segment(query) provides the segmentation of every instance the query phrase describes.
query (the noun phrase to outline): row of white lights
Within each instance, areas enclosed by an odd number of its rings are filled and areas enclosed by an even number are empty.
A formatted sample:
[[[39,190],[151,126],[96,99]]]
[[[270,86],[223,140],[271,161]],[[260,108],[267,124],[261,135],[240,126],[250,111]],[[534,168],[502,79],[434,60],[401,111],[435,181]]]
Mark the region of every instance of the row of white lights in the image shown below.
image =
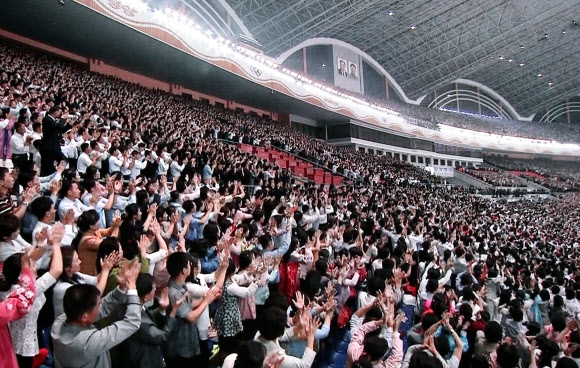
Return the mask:
[[[220,46],[229,48],[234,51],[245,60],[249,58],[275,70],[279,69],[280,65],[266,58],[262,55],[221,36],[214,37],[214,33],[210,30],[206,30],[199,24],[195,22],[190,18],[177,11],[168,8],[161,10],[154,10],[139,0],[129,0],[134,8],[152,13],[154,18],[161,23],[167,25],[176,26],[182,32],[186,33],[192,30],[196,30],[201,36],[206,37],[209,41],[216,42]],[[282,68],[281,71],[293,78],[298,85],[308,85],[356,103],[379,110],[379,111],[386,112],[396,115],[400,115],[397,112],[336,90],[328,86],[313,81],[308,78],[286,68]]]

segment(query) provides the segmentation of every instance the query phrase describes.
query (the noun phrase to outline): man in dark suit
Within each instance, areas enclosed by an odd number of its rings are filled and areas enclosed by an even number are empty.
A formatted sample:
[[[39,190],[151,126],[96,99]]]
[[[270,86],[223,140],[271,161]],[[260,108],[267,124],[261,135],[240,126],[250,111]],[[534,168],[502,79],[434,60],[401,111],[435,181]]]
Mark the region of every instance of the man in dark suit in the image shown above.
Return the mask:
[[[41,171],[40,176],[46,176],[50,175],[56,171],[54,162],[59,162],[65,158],[62,152],[60,143],[62,138],[62,134],[71,128],[71,125],[61,119],[62,111],[61,107],[54,105],[56,106],[51,107],[48,113],[42,120],[42,130],[43,136],[39,148],[39,152],[41,156]]]

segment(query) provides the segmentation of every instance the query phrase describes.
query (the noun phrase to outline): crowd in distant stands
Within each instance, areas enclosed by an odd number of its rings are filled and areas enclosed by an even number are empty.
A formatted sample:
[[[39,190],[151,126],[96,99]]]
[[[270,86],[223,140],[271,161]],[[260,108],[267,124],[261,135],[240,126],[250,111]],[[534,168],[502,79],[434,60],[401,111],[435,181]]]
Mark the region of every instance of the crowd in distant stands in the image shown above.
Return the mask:
[[[0,168],[0,361],[3,367],[34,367],[42,362],[57,367],[206,367],[210,364],[240,368],[340,367],[373,368],[539,367],[576,368],[580,360],[580,334],[576,316],[580,313],[580,274],[579,267],[580,195],[570,195],[555,201],[494,202],[444,185],[426,171],[397,160],[330,146],[274,121],[232,111],[88,72],[83,67],[9,44],[1,44],[0,61],[2,160],[12,159],[14,169]],[[351,177],[356,185],[320,186],[292,177],[290,173],[239,149],[227,141],[276,146]]]
[[[504,171],[491,168],[482,168],[478,169],[461,169],[466,174],[472,176],[486,183],[495,187],[508,187],[513,188],[522,187],[526,187],[526,183],[521,181],[515,176],[509,173]]]
[[[499,157],[497,156],[485,157],[485,161],[503,170],[514,171],[520,176],[535,183],[545,187],[553,191],[576,191],[580,190],[580,163],[576,161],[557,161],[539,158],[528,160]]]
[[[505,136],[546,140],[551,141],[556,141],[562,143],[580,143],[580,124],[573,124],[554,122],[546,123],[534,122],[525,122],[468,114],[433,109],[427,107],[381,100],[380,104],[393,110],[400,113],[406,122],[429,129],[435,130],[439,130],[439,124],[475,131]]]

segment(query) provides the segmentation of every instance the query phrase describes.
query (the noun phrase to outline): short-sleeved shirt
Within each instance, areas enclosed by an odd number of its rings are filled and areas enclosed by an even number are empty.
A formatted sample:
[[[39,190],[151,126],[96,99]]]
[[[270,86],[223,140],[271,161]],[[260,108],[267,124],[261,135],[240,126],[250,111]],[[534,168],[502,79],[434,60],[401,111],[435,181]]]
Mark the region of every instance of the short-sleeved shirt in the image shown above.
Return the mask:
[[[0,215],[6,214],[7,213],[11,213],[13,210],[14,205],[11,197],[8,193],[4,198],[0,198]]]
[[[176,325],[172,333],[169,337],[165,349],[166,353],[166,357],[172,358],[177,357],[190,358],[200,355],[199,338],[199,334],[196,325],[189,323],[186,319],[192,309],[191,299],[186,297],[178,310],[176,317]],[[189,293],[185,285],[179,285],[172,280],[168,284],[170,305],[183,298]]]

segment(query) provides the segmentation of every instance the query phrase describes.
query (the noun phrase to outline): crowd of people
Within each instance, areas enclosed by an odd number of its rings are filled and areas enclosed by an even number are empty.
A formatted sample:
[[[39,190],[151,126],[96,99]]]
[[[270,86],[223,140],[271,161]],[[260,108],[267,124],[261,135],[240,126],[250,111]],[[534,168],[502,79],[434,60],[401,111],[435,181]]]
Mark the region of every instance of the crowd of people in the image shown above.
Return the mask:
[[[450,110],[442,110],[390,101],[381,101],[380,104],[400,113],[406,122],[433,130],[440,130],[440,124],[473,131],[493,134],[505,137],[514,137],[536,139],[566,143],[580,143],[580,124],[571,124],[553,121],[548,123],[535,121],[529,122],[523,122],[488,116],[480,116],[476,114],[461,113]]]
[[[334,147],[292,130],[283,124],[152,90],[109,77],[90,73],[80,66],[4,42],[0,47],[0,86],[2,90],[3,160],[13,159],[14,169],[0,168],[0,361],[3,367],[32,367],[44,363],[59,367],[173,367],[221,365],[228,368],[337,366],[328,361],[338,334],[348,334],[343,363],[346,367],[477,368],[577,367],[580,360],[580,335],[576,318],[580,310],[580,275],[577,264],[580,221],[580,195],[570,195],[555,201],[494,202],[447,186],[424,170],[395,159]],[[353,185],[320,186],[292,177],[288,172],[240,150],[228,141],[277,146],[353,177]]]
[[[508,158],[507,157],[491,156],[485,158],[485,161],[499,168],[516,173],[517,175],[556,192],[580,191],[580,164],[575,161],[558,161],[547,159],[537,158],[529,160]]]
[[[486,183],[495,187],[501,187],[518,188],[527,186],[525,182],[523,182],[517,177],[505,171],[499,170],[495,168],[481,168],[477,169],[467,168],[461,168],[461,171],[468,175],[472,176]]]

